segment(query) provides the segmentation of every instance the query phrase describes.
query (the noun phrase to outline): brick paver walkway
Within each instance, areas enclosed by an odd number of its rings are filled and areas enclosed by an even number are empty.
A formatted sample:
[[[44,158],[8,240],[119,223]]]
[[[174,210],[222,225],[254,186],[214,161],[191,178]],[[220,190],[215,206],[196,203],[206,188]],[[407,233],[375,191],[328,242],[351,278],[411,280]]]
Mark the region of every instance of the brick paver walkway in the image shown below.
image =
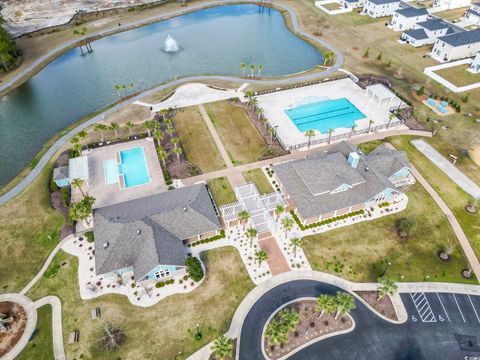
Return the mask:
[[[275,275],[281,273],[290,271],[288,264],[279,247],[274,237],[270,235],[270,237],[265,238],[258,241],[260,248],[268,254],[268,264],[270,268],[272,275]]]

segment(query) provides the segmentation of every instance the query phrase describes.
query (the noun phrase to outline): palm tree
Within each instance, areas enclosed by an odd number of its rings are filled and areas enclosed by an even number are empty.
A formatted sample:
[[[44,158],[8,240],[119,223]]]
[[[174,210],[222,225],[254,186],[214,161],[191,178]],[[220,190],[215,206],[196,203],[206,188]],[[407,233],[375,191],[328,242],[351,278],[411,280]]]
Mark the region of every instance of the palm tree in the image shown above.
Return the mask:
[[[315,131],[312,129],[310,129],[306,131],[304,135],[308,138],[308,149],[310,148],[311,140],[315,135]]]
[[[389,113],[389,120],[387,126],[387,130],[390,126],[391,121],[395,118],[395,115],[393,113]]]
[[[87,136],[87,132],[85,130],[81,130],[83,131],[80,131],[77,135],[79,139],[83,142],[86,147],[87,151],[88,149],[88,144],[85,140]]]
[[[253,64],[250,65],[251,76],[253,79],[254,75],[254,72],[256,68],[257,67]]]
[[[272,127],[271,126],[268,130],[269,134],[270,132],[270,138],[272,144],[273,142],[273,137],[275,133],[275,129]]]
[[[166,121],[166,115],[170,114],[169,113],[169,110],[167,109],[163,109],[159,112],[162,114],[163,120],[165,123]]]
[[[324,56],[324,65],[330,65],[334,57],[334,53],[330,51],[331,52],[327,52]]]
[[[78,40],[78,38],[81,34],[81,31],[77,29],[76,28],[73,32],[73,34]],[[84,55],[83,49],[82,46],[84,45],[80,44],[80,46],[81,54]]]
[[[82,190],[82,186],[84,181],[82,179],[76,178],[72,180],[71,181],[70,183],[72,187],[77,188],[81,193],[83,198],[85,196]]]
[[[116,92],[118,97],[121,98],[121,96],[120,91],[122,87],[120,85],[116,84],[115,86],[114,84],[114,89]]]
[[[331,143],[332,132],[333,134],[334,130],[333,128],[329,128],[328,132],[329,131],[328,145],[329,144]]]
[[[265,251],[261,250],[255,253],[255,259],[258,263],[259,268],[260,267],[264,261],[268,260],[268,255]]]
[[[242,69],[243,73],[243,76],[245,79],[246,75],[246,71],[247,65],[245,63],[241,63],[240,65]]]
[[[166,166],[166,160],[168,159],[168,155],[164,148],[160,146],[157,149],[157,154],[159,158],[162,162],[164,166],[165,168]]]
[[[258,71],[257,76],[260,77],[261,72],[263,69],[263,65],[261,64],[259,65],[258,66]]]
[[[232,339],[228,338],[224,334],[216,339],[211,347],[211,350],[213,350],[216,359],[223,360],[227,357],[231,357],[233,354],[233,343]]]
[[[378,279],[379,284],[377,301],[380,301],[383,297],[387,295],[391,296],[395,294],[397,291],[398,287],[396,283],[391,279],[387,277],[382,277]]]
[[[302,239],[295,237],[290,240],[290,247],[293,247],[294,251],[294,257],[296,257],[297,250],[302,244]]]
[[[321,294],[317,299],[317,311],[320,311],[320,316],[318,317],[322,317],[326,312],[329,316],[335,313],[337,306],[335,299],[333,296],[325,294]]]
[[[92,211],[92,207],[96,199],[89,195],[86,195],[82,200],[72,205],[69,210],[69,216],[72,221],[76,221],[85,220],[88,224],[90,223],[89,218]]]
[[[179,143],[180,143],[180,139],[176,137],[175,137],[171,139],[171,141],[174,145],[176,149],[177,148]]]
[[[279,217],[283,212],[284,214],[285,209],[283,205],[278,204],[275,209],[274,211],[276,216],[276,222],[278,222]]]
[[[242,222],[243,226],[243,230],[245,230],[245,225],[248,220],[250,216],[250,215],[247,210],[243,210],[239,212],[237,216],[240,221]]]
[[[175,128],[174,130],[173,126],[169,125],[166,130],[172,139],[173,135],[174,131],[175,133]]]
[[[153,138],[157,140],[158,146],[161,146],[161,140],[163,139],[164,135],[162,131],[157,129],[158,130],[153,131],[152,134]]]
[[[250,240],[250,247],[254,246],[253,245],[253,240],[257,235],[257,230],[254,228],[249,228],[246,230],[246,234],[247,236]]]
[[[358,125],[353,125],[351,128],[351,132],[349,137],[353,136],[355,129],[357,126]]]
[[[70,139],[71,144],[75,146],[75,145],[79,143],[80,140],[79,139],[77,136],[75,136]]]
[[[180,156],[183,152],[181,148],[175,148],[174,150],[173,148],[173,152],[177,155],[178,160],[180,161]]]
[[[370,119],[369,122],[368,133],[370,133],[372,124],[374,123],[374,121]]]
[[[115,137],[117,140],[118,138],[118,130],[120,129],[120,125],[118,123],[114,122],[113,121],[110,125],[110,129],[114,131]]]
[[[354,298],[349,294],[345,292],[338,291],[336,296],[335,299],[337,307],[336,308],[336,312],[335,319],[337,318],[339,314],[346,314],[350,312],[352,310],[356,308],[356,306]]]
[[[129,132],[129,136],[131,139],[132,135],[132,130],[134,127],[135,126],[133,122],[130,121],[126,123],[125,126],[128,130]]]
[[[156,128],[156,124],[155,121],[151,120],[148,120],[143,123],[143,127],[147,130],[148,136],[150,139],[151,137],[151,131],[155,129]]]
[[[289,231],[292,230],[292,229],[294,225],[294,220],[290,217],[284,217],[281,222],[282,226],[285,231],[285,238],[286,238]]]
[[[104,132],[107,128],[106,125],[102,124],[96,124],[94,128],[95,131],[100,132],[101,136],[101,142],[103,143],[105,139],[104,136]]]

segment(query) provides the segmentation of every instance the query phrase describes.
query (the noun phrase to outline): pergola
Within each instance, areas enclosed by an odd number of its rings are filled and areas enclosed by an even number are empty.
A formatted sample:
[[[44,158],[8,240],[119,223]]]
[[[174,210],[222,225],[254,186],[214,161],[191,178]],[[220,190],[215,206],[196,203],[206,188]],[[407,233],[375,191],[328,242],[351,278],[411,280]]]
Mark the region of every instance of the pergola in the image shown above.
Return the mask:
[[[374,101],[374,100],[378,99],[378,105],[380,105],[384,100],[388,100],[390,105],[391,104],[393,100],[397,97],[396,94],[383,85],[381,84],[374,84],[376,85],[371,85],[366,87],[366,96],[370,98],[370,101]]]
[[[80,179],[84,181],[88,184],[89,174],[88,161],[88,157],[84,156],[69,159],[69,167],[68,165],[69,173],[69,179],[71,180],[76,179]]]

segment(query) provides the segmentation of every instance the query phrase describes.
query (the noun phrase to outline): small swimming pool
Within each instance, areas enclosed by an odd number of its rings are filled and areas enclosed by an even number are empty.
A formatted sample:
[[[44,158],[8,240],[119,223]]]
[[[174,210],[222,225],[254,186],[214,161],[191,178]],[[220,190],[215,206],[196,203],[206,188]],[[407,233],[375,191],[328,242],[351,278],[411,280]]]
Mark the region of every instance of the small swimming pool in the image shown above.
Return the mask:
[[[359,110],[346,98],[334,99],[325,100],[298,106],[294,108],[284,111],[290,119],[302,133],[310,129],[316,130],[323,134],[329,133],[329,129],[344,128],[350,128],[355,125],[355,121],[366,118],[366,116]]]
[[[105,181],[106,185],[114,184],[118,183],[119,180],[118,165],[115,159],[110,159],[105,161],[104,160]]]
[[[124,184],[125,188],[147,184],[151,181],[147,165],[143,147],[137,147],[131,149],[120,151],[120,163],[118,167],[120,175],[123,175]]]

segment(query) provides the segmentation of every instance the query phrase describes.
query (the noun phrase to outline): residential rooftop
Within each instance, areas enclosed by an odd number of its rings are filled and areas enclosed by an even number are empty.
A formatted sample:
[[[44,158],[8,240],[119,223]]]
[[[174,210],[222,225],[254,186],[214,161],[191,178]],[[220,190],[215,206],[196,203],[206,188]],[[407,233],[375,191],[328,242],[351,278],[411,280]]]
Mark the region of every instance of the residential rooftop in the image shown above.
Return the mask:
[[[467,31],[453,34],[441,37],[438,39],[454,47],[467,45],[476,43],[480,43],[480,28],[475,30]]]
[[[404,34],[405,34],[413,38],[413,39],[420,40],[427,39],[428,37],[428,36],[423,28],[419,28],[421,29],[411,29],[404,32]]]
[[[372,3],[376,5],[382,5],[394,3],[400,2],[400,0],[368,0]]]
[[[442,19],[438,18],[433,18],[435,19],[429,19],[425,21],[417,23],[417,25],[423,28],[432,31],[434,31],[449,28],[449,24]]]
[[[426,8],[425,8],[405,7],[405,8],[397,10],[396,13],[408,18],[426,15],[430,14],[429,13]]]

